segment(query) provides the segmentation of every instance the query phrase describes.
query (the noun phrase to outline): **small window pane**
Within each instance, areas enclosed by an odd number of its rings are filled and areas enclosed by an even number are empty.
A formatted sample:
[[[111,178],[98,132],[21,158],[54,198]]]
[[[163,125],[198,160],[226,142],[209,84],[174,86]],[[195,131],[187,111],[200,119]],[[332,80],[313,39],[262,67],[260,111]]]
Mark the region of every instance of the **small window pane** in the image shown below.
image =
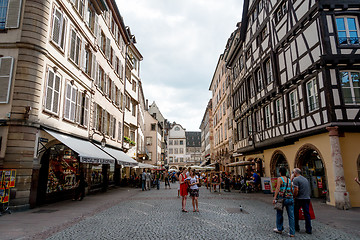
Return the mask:
[[[344,18],[338,18],[336,19],[337,29],[341,31],[341,30],[345,30],[345,25]]]

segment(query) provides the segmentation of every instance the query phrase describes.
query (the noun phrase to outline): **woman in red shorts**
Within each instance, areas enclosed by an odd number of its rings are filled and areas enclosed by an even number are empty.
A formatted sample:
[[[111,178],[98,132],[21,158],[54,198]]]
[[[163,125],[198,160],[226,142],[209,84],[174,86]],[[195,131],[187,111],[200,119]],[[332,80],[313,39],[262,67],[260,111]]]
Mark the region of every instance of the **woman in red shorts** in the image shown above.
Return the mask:
[[[185,167],[179,177],[180,185],[180,195],[182,198],[182,212],[187,212],[186,208],[185,210],[186,204],[186,200],[188,193],[188,183],[186,173],[187,171]]]

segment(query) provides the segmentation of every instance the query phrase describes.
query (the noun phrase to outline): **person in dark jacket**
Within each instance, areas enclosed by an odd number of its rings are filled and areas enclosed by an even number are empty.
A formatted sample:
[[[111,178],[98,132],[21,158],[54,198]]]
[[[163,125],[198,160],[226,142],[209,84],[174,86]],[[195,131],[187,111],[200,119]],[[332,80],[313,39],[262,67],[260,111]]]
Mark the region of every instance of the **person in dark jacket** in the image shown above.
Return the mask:
[[[85,191],[86,183],[84,173],[82,169],[81,168],[78,176],[77,174],[77,188],[75,190],[75,195],[73,199],[73,201],[77,200],[81,201],[85,196]]]

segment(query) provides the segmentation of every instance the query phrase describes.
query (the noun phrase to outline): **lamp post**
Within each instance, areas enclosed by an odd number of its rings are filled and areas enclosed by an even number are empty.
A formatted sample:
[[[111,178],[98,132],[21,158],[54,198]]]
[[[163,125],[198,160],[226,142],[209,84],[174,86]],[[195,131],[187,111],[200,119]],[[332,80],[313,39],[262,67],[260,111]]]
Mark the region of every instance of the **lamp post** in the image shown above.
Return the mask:
[[[89,139],[91,142],[95,139],[92,137],[96,134],[103,136],[103,137],[100,143],[101,143],[101,147],[102,149],[105,148],[106,144],[106,138],[104,133],[102,132],[99,133],[94,131],[89,137]]]

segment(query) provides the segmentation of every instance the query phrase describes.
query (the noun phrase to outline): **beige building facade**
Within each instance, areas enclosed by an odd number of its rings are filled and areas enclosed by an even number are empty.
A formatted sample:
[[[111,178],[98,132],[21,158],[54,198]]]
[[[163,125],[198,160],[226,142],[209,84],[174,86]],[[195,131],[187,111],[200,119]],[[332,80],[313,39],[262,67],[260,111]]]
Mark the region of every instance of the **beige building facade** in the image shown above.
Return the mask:
[[[123,137],[126,53],[128,45],[133,44],[115,2],[111,0],[103,1],[94,0],[78,1],[47,1],[20,0],[10,1],[6,9],[7,15],[5,26],[0,25],[0,76],[2,87],[0,91],[0,134],[1,138],[0,167],[7,169],[17,169],[16,188],[11,189],[11,204],[20,207],[33,206],[69,197],[72,193],[76,182],[76,176],[83,172],[89,185],[88,191],[103,189],[120,180],[120,166],[135,163],[121,151],[123,144]]]
[[[224,171],[226,170],[226,165],[232,161],[232,123],[231,92],[230,71],[228,71],[226,67],[226,63],[224,58],[224,54],[221,54],[219,58],[217,66],[209,89],[212,93],[212,106],[213,124],[213,128],[214,156],[214,163],[219,164],[219,170]]]

